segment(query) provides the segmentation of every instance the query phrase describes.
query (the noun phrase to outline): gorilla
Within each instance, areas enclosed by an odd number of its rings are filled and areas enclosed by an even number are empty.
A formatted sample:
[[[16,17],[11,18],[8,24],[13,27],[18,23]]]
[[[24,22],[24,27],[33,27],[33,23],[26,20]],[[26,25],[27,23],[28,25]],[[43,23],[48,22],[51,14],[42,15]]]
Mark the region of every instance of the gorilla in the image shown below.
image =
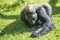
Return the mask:
[[[51,18],[52,16],[52,7],[48,4],[36,5],[32,4],[34,5],[27,5],[26,8],[25,6],[21,12],[21,16],[20,14],[21,18],[21,19],[25,24],[26,25],[29,27],[31,27],[35,26],[36,27],[36,31],[32,32],[31,37],[38,37],[40,34],[40,36],[45,34],[49,32],[55,28],[55,27],[53,23]]]

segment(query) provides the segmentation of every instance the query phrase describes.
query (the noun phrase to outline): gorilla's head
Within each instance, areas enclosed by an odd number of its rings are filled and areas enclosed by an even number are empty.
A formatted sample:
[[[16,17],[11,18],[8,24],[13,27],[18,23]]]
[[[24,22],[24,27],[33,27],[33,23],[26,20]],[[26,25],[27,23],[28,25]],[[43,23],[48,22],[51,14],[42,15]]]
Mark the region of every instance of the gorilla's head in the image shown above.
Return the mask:
[[[33,8],[35,7],[30,6],[26,6],[25,9],[26,13],[25,14],[25,18],[30,24],[34,25],[37,19],[37,14],[35,9]]]

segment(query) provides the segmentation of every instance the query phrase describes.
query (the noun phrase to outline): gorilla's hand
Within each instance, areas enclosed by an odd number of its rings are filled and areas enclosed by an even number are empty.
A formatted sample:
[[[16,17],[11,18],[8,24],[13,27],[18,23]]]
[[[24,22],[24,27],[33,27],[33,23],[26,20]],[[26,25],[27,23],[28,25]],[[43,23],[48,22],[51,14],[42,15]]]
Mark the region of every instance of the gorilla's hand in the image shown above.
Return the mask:
[[[31,37],[38,37],[40,34],[40,36],[45,34],[52,30],[54,30],[52,29],[56,27],[52,24],[50,26],[46,24],[43,24],[45,25],[41,25],[43,26],[41,27],[34,32],[32,33]]]

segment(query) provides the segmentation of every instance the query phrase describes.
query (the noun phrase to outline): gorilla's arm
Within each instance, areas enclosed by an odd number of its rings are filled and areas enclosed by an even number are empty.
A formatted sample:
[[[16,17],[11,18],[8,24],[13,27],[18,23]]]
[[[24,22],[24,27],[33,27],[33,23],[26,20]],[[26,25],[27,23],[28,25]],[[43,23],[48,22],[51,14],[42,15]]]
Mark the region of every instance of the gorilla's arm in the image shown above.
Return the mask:
[[[41,7],[37,9],[37,15],[40,16],[41,19],[39,19],[43,21],[41,22],[44,24],[40,25],[39,24],[40,28],[38,29],[34,32],[33,32],[31,36],[34,37],[44,34],[48,33],[48,32],[54,28],[54,26],[50,18],[47,14],[44,8],[42,7]]]

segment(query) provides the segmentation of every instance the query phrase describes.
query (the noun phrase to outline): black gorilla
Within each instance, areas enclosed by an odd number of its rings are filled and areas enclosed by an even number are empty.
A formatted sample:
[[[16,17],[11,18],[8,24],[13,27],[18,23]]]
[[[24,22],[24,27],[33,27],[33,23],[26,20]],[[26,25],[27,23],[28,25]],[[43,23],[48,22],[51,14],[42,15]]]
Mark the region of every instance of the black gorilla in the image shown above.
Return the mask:
[[[24,8],[21,13],[21,19],[28,27],[35,26],[37,27],[37,30],[32,33],[31,37],[37,37],[37,36],[45,34],[52,30],[54,27],[55,29],[54,23],[53,25],[51,17],[52,15],[52,9],[50,5],[48,4],[44,4],[40,5],[29,5]]]

